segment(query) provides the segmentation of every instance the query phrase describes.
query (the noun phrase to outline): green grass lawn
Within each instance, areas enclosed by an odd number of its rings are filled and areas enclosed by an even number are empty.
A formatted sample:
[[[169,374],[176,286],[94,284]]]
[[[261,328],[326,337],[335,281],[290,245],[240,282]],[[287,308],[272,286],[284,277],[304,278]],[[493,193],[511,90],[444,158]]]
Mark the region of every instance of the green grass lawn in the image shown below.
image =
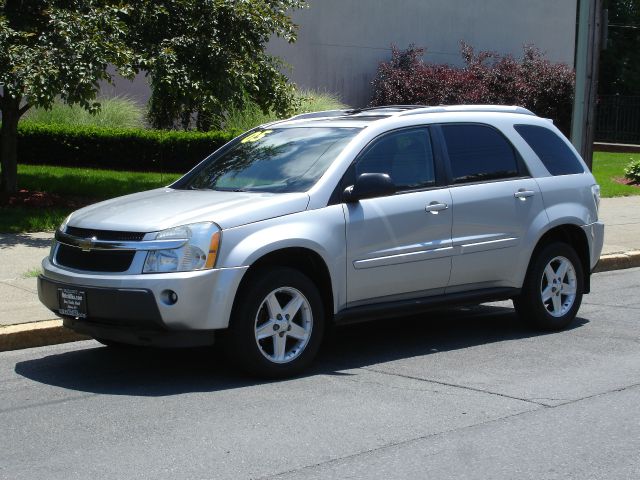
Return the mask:
[[[41,209],[21,207],[14,207],[0,206],[0,233],[14,233],[44,231],[50,231],[55,229],[70,212],[72,209],[51,208],[47,209]]]
[[[18,188],[33,191],[43,191],[65,197],[73,197],[83,203],[90,203],[127,194],[164,186],[172,182],[181,175],[169,174],[113,171],[96,169],[25,165],[18,165]],[[73,209],[56,207],[44,208],[37,208],[21,206],[0,206],[0,233],[54,230]]]
[[[620,153],[594,152],[593,161],[593,173],[597,181],[601,188],[601,193],[602,197],[612,197],[634,195],[640,195],[640,187],[636,186],[624,185],[616,182],[614,178],[624,178],[624,169],[628,163],[632,160],[640,159],[640,154]]]
[[[116,171],[84,168],[74,168],[50,166],[28,165],[18,165],[18,184],[21,189],[44,191],[63,196],[74,196],[105,199],[164,186],[179,178],[179,174]]]

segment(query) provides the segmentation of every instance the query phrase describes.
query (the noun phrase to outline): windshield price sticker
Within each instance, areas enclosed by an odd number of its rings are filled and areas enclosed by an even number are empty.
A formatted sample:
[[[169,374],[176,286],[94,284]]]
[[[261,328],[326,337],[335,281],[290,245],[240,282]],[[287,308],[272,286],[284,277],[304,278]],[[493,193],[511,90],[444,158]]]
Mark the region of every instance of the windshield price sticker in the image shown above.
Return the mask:
[[[256,142],[260,140],[273,131],[271,130],[261,130],[263,131],[258,131],[251,134],[241,140],[241,143],[245,143]]]
[[[78,318],[87,318],[86,299],[85,292],[79,290],[63,288],[58,289],[59,299],[59,313],[62,315],[66,315]]]

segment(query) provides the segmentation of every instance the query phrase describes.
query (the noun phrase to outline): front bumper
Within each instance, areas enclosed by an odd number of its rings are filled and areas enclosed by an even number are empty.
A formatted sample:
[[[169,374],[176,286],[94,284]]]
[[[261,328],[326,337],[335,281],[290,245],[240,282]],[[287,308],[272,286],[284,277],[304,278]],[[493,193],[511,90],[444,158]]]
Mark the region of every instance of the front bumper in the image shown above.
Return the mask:
[[[87,287],[81,287],[86,296],[88,316],[84,319],[63,316],[63,325],[77,332],[96,338],[137,345],[149,345],[163,347],[186,347],[211,345],[214,341],[214,330],[192,330],[176,331],[168,330],[162,320],[151,290],[118,289]],[[58,313],[58,288],[78,288],[79,287],[49,280],[42,276],[38,276],[38,290],[40,301],[55,312]]]
[[[173,331],[205,331],[227,328],[236,292],[244,273],[248,267],[229,268],[162,274],[103,274],[68,270],[57,266],[46,257],[42,263],[43,273],[38,282],[38,291],[41,302],[59,315],[58,288],[72,288],[85,290],[87,300],[87,319],[81,323],[93,322],[122,329]],[[168,289],[176,293],[178,301],[170,305],[162,293]]]

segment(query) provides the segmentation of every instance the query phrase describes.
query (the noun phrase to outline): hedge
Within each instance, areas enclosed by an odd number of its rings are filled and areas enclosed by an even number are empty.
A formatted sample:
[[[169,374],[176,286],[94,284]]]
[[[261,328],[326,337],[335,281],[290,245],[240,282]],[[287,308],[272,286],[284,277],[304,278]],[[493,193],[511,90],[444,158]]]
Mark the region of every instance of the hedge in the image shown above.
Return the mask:
[[[111,169],[115,170],[185,172],[218,148],[240,133],[233,131],[219,131],[205,132],[149,130],[143,129],[87,127],[35,124],[24,122],[19,125],[18,138],[18,158],[20,163]]]
[[[380,63],[373,83],[372,106],[395,104],[449,105],[456,104],[503,104],[524,106],[540,116],[551,118],[564,133],[568,134],[570,129],[575,75],[571,67],[561,63],[554,63],[545,58],[541,51],[530,45],[524,45],[522,58],[485,51],[476,52],[467,44],[461,41],[461,55],[465,63],[462,67],[427,63],[422,60],[425,50],[411,45],[404,51],[392,46],[392,58],[387,62]]]

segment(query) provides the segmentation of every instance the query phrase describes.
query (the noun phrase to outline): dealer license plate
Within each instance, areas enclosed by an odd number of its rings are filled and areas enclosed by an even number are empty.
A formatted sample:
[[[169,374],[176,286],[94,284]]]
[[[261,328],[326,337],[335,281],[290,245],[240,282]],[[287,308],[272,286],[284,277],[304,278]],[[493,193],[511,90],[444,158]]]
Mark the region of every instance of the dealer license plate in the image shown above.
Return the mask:
[[[86,297],[86,292],[81,290],[65,288],[58,288],[59,304],[59,313],[62,315],[66,315],[79,318],[87,318]]]

